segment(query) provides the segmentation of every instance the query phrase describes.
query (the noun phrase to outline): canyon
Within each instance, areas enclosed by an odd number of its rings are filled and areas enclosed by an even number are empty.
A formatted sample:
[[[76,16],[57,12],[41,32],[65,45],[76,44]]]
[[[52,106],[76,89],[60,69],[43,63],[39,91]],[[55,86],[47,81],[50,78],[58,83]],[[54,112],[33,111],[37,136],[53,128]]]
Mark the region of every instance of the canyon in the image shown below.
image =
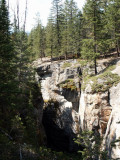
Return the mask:
[[[40,119],[40,125],[44,126],[45,133],[46,137],[46,142],[49,147],[62,151],[74,152],[79,148],[74,142],[74,138],[80,133],[85,130],[93,131],[98,134],[103,138],[101,146],[101,150],[106,150],[108,153],[110,159],[120,159],[120,142],[115,140],[119,140],[120,136],[120,59],[110,58],[108,59],[100,60],[97,62],[97,66],[98,74],[94,76],[94,66],[91,62],[87,63],[82,60],[72,59],[68,60],[50,61],[46,59],[34,61],[33,65],[36,70],[36,80],[40,87],[43,103],[42,109],[41,109],[39,114],[41,118]],[[114,143],[114,147],[110,144]]]

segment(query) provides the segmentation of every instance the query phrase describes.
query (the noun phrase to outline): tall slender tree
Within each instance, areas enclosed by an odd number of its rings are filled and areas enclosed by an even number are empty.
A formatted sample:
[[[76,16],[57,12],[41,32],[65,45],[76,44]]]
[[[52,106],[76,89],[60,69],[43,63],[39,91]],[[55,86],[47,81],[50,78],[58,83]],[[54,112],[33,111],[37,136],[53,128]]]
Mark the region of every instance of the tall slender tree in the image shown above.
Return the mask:
[[[87,57],[86,58],[94,61],[95,70],[95,74],[97,74],[97,68],[96,59],[99,54],[97,49],[98,47],[98,42],[100,33],[101,25],[101,15],[100,17],[102,10],[101,12],[100,5],[100,0],[92,0],[94,1],[88,0],[84,8],[84,10],[83,14],[85,23],[84,22],[85,26],[84,26],[86,29],[86,38],[84,39],[83,40],[82,52],[81,52],[83,57]]]
[[[38,23],[34,30],[34,34],[33,45],[33,51],[34,53],[37,57],[38,59],[40,57],[42,61],[42,57],[46,56],[45,55],[45,32],[44,28],[40,22],[39,20]]]
[[[52,4],[51,13],[52,14],[55,27],[55,35],[54,40],[55,38],[55,43],[56,55],[60,56],[61,52],[61,17],[62,7],[62,3],[61,5],[62,0],[53,0]]]
[[[62,31],[62,50],[63,52],[66,56],[67,59],[67,55],[70,54],[72,55],[75,54],[76,50],[76,34],[77,28],[76,30],[77,25],[76,27],[76,22],[77,18],[78,10],[76,3],[72,0],[68,1],[70,0],[66,0],[64,4],[63,14],[64,16],[64,21]]]
[[[10,26],[9,17],[8,8],[6,4],[6,0],[1,0],[0,3],[0,120],[1,118],[0,127],[0,136],[2,130],[7,132],[8,134],[10,131],[10,123],[11,117],[15,109],[14,107],[16,102],[17,89],[16,78],[15,58],[14,50],[12,41],[11,40]]]
[[[53,18],[51,14],[50,17],[49,17],[46,29],[46,50],[47,56],[51,56],[51,61],[53,57],[54,55],[55,57],[55,38],[54,40],[55,34],[55,26],[53,22]]]
[[[120,56],[120,26],[119,28],[120,24],[120,1],[118,0],[110,0],[109,4],[107,8],[106,15],[106,17],[108,21],[107,26],[111,33],[111,39],[114,41],[116,50],[117,51],[117,55]]]

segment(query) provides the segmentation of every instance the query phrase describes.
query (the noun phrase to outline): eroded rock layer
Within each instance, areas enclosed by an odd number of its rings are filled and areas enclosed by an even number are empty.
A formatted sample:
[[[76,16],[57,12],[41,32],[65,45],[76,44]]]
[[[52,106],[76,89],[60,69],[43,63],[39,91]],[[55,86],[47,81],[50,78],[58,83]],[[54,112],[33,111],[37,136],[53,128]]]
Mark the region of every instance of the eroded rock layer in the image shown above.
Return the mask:
[[[37,75],[36,77],[37,81],[40,81],[41,87],[41,91],[44,102],[43,121],[47,136],[48,140],[48,145],[52,144],[53,149],[55,147],[61,150],[73,151],[76,147],[72,139],[80,132],[78,131],[89,130],[97,131],[96,132],[103,137],[103,141],[102,148],[108,151],[109,158],[120,158],[120,142],[115,143],[115,147],[111,147],[111,143],[119,139],[120,135],[120,76],[119,78],[120,72],[120,63],[119,59],[115,60],[111,60],[109,63],[104,61],[98,63],[97,71],[99,72],[97,76],[91,77],[94,73],[94,65],[82,65],[75,60],[71,60],[56,62],[46,62],[38,65],[37,70]],[[110,71],[106,72],[108,66],[114,64],[114,67]],[[87,77],[89,74],[88,81],[85,82],[83,77]]]
[[[55,147],[62,150],[74,151],[76,147],[75,142],[74,144],[73,138],[75,138],[75,135],[79,132],[78,111],[80,94],[79,83],[79,67],[73,67],[76,62],[76,60],[68,60],[70,61],[57,63],[48,64],[40,66],[37,70],[39,77],[38,77],[41,83],[41,92],[43,97],[44,103],[44,107],[43,122],[45,127],[48,140],[48,144],[54,144]],[[67,64],[71,64],[71,67],[64,67],[65,63]]]

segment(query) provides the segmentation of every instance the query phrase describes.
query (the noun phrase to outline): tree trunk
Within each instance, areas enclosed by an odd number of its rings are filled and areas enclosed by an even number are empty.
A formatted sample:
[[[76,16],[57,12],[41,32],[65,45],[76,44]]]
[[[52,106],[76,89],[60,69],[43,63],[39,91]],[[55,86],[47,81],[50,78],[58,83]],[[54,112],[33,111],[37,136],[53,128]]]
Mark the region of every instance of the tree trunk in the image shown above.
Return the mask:
[[[118,41],[117,39],[116,46],[117,56],[119,57],[120,56],[119,49]]]
[[[67,60],[67,51],[65,54],[65,60]]]
[[[97,66],[96,59],[95,57],[94,62],[95,72],[95,76],[97,73]]]
[[[94,47],[94,55],[95,53],[94,58],[95,56],[94,60],[95,74],[96,75],[97,74],[97,70],[96,57],[97,50],[96,41],[96,23],[94,23],[94,31],[93,29],[94,35],[94,44],[95,42]],[[94,7],[94,18],[96,18],[96,9]]]
[[[53,55],[53,48],[51,44],[51,61],[52,63]]]
[[[20,160],[22,160],[22,155],[21,144],[20,146],[20,151],[19,149],[20,153],[19,152],[20,155]]]

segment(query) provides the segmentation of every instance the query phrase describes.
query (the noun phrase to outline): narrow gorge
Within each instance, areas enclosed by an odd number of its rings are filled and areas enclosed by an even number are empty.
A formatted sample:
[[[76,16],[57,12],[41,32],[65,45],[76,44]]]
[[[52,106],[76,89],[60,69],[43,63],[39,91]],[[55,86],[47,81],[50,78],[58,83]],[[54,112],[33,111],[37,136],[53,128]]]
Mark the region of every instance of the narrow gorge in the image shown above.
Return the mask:
[[[81,60],[72,59],[64,61],[55,61],[51,62],[47,60],[40,61],[42,60],[35,61],[33,65],[36,69],[36,80],[40,87],[40,89],[44,103],[43,106],[43,110],[41,110],[41,114],[40,123],[44,126],[46,139],[46,143],[48,147],[61,151],[76,152],[78,149],[78,147],[74,140],[78,134],[85,130],[93,131],[98,134],[103,138],[101,146],[101,150],[105,149],[108,153],[110,159],[115,159],[120,158],[120,141],[116,142],[114,147],[112,147],[111,143],[119,139],[120,131],[120,68],[120,59],[110,59],[110,58],[106,60],[99,60],[97,66],[98,74],[94,77],[94,65],[91,63],[87,63]]]

